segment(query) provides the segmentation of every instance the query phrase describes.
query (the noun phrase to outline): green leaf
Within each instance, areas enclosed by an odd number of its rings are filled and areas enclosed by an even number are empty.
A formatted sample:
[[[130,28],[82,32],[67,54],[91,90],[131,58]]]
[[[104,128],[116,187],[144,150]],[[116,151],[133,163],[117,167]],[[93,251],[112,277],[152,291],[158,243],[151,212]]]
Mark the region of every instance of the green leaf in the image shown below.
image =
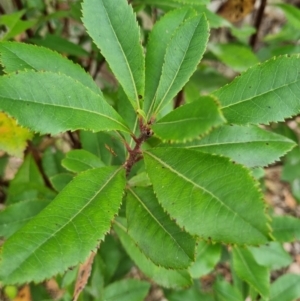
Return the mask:
[[[174,33],[182,24],[185,20],[195,15],[195,11],[190,8],[183,8],[172,11],[168,13],[159,20],[154,26],[149,36],[146,53],[145,95],[144,104],[144,108],[146,112],[149,110],[152,103],[155,100],[157,88],[158,88],[161,77],[166,52],[168,45],[173,37]]]
[[[146,168],[158,199],[162,206],[170,214],[171,218],[175,218],[178,225],[184,228],[187,232],[204,238],[227,243],[246,244],[259,244],[267,241],[268,231],[267,219],[264,213],[264,205],[261,192],[257,188],[257,183],[245,168],[230,161],[226,158],[185,149],[167,148],[162,147],[144,152]]]
[[[55,151],[52,147],[48,147],[44,152],[42,158],[42,167],[44,172],[47,176],[49,178],[59,173],[66,172],[66,170],[61,166],[61,162],[65,155],[63,152],[55,149]]]
[[[273,217],[271,226],[273,230],[272,234],[278,242],[291,242],[300,239],[300,222],[299,218],[297,218],[290,216],[275,216],[277,217]]]
[[[29,201],[25,201],[14,204],[7,207],[4,210],[0,211],[0,236],[7,238],[13,234],[25,224],[29,221],[50,203],[50,201],[31,200]]]
[[[52,276],[63,272],[68,268],[85,260],[89,255],[91,250],[95,249],[104,236],[110,230],[110,224],[119,209],[125,184],[124,168],[105,167],[97,169],[92,169],[82,173],[73,180],[44,210],[6,241],[2,249],[0,265],[0,278],[3,283],[23,283],[31,281],[40,282]]]
[[[147,173],[146,172],[142,172],[134,176],[128,180],[128,184],[130,187],[141,186],[139,187],[144,187],[151,186],[152,184],[149,178]]]
[[[196,259],[189,269],[190,275],[191,273],[192,278],[196,279],[208,274],[210,272],[211,272],[219,261],[221,256],[221,245],[219,244],[210,244],[204,241],[200,241],[197,246],[196,253]]]
[[[66,168],[68,170],[72,172],[78,173],[92,168],[96,168],[103,167],[104,163],[95,155],[85,150],[81,149],[79,150],[72,150],[67,153],[65,158],[62,161],[62,166]]]
[[[126,220],[119,218],[114,222],[114,229],[118,235],[126,251],[132,259],[137,265],[144,274],[160,285],[170,288],[183,288],[191,285],[192,281],[187,271],[183,270],[176,270],[166,269],[162,267],[156,265],[145,256],[139,249],[136,245],[135,242],[128,234],[126,226]]]
[[[187,82],[196,69],[201,59],[205,49],[209,34],[208,24],[204,14],[187,19],[181,26],[180,25],[173,35],[166,49],[160,80],[156,92],[155,97],[152,101],[148,113],[149,118],[153,112],[155,116],[160,111],[171,101]]]
[[[23,157],[23,152],[27,145],[27,140],[31,140],[33,135],[29,130],[18,125],[14,119],[8,116],[4,113],[0,111],[0,150],[7,152],[9,155],[14,156],[21,158]]]
[[[111,301],[143,301],[147,295],[150,288],[150,283],[144,281],[140,281],[135,279],[123,279],[125,280],[118,281],[111,284],[104,288],[104,300]]]
[[[6,73],[28,70],[32,69],[38,71],[48,71],[56,73],[61,73],[69,76],[77,80],[87,87],[91,89],[93,92],[101,94],[101,91],[95,83],[90,75],[80,66],[65,58],[59,54],[46,48],[23,43],[9,42],[2,42],[0,45],[0,61]]]
[[[226,156],[232,159],[236,162],[240,163],[249,167],[266,166],[277,160],[296,145],[293,141],[283,136],[262,129],[256,126],[251,126],[225,125],[214,130],[200,140],[196,140],[185,144],[180,144],[181,147],[209,153],[213,153]]]
[[[17,172],[14,178],[10,183],[8,190],[8,196],[6,202],[7,205],[14,203],[17,194],[25,192],[26,188],[30,188],[28,184],[35,184],[32,186],[36,188],[44,186],[44,180],[34,159],[30,152],[25,158],[21,166]]]
[[[177,226],[162,209],[157,200],[151,187],[128,189],[128,193],[126,199],[126,212],[128,233],[143,253],[157,265],[167,268],[180,269],[187,268],[194,259],[195,243],[195,239]]]
[[[248,247],[249,250],[252,254],[255,260],[259,265],[268,267],[272,270],[274,270],[289,266],[292,262],[293,261],[291,257],[288,252],[285,251],[281,243],[277,242],[270,242],[266,245],[264,245],[257,247]]]
[[[208,10],[207,5],[199,5],[193,7],[197,12],[199,14],[204,13],[207,18],[209,25],[210,28],[215,28],[226,27],[230,28],[234,27],[232,24],[217,14],[213,12],[209,9]],[[202,2],[198,3],[201,4],[201,3]]]
[[[224,119],[222,116],[217,104],[213,98],[209,96],[205,96],[189,104],[186,104],[176,109],[159,120],[152,126],[154,133],[164,140],[179,141],[196,138],[198,135],[202,135],[208,132],[212,128],[224,123]]]
[[[218,301],[229,301],[227,300],[234,301],[242,301],[244,300],[242,296],[235,286],[234,288],[229,282],[222,280],[217,280],[213,287],[214,289],[214,291]]]
[[[203,293],[203,292],[199,290],[199,288],[195,285],[189,289],[185,290],[171,290],[170,292],[166,291],[164,292],[166,297],[168,301],[215,301],[215,299],[212,295],[211,293]]]
[[[72,55],[78,57],[88,57],[89,53],[77,43],[74,43],[58,35],[51,34],[47,34],[42,38],[33,38],[29,39],[29,41],[37,45],[52,49],[63,54]]]
[[[0,108],[17,119],[18,123],[42,134],[47,133],[56,134],[70,130],[84,129],[93,131],[114,130],[129,131],[123,120],[113,108],[108,105],[101,95],[96,94],[79,82],[63,74],[59,74],[48,72],[40,72],[29,71],[16,74],[12,74],[0,77]]]
[[[299,146],[298,146],[288,153],[284,160],[284,164],[281,175],[281,179],[288,182],[292,182],[292,181],[300,178],[300,150]]]
[[[94,154],[98,157],[107,165],[119,165],[123,164],[126,159],[126,149],[123,143],[121,142],[119,137],[113,133],[109,133],[101,132],[95,133],[84,131],[80,131],[80,138],[83,148],[88,151]]]
[[[238,276],[249,284],[259,293],[265,298],[268,298],[269,294],[269,269],[260,265],[257,263],[249,250],[243,248],[235,247],[232,252],[233,258],[233,265],[234,269]]]
[[[270,301],[293,301],[299,298],[300,296],[300,275],[292,274],[285,274],[277,279],[274,283],[271,284],[270,291]]]
[[[300,58],[297,54],[292,56],[285,56],[270,60],[262,64],[259,64],[249,69],[240,76],[234,79],[230,84],[225,86],[213,93],[214,96],[218,98],[221,104],[223,113],[226,119],[229,123],[240,124],[246,124],[250,123],[255,124],[267,124],[270,122],[278,122],[297,114],[300,109],[300,95],[299,91],[300,79]]]
[[[300,28],[300,9],[299,9],[293,5],[288,4],[284,3],[280,3],[276,4],[276,6],[281,8],[285,14],[287,20],[294,28],[299,30]]]
[[[51,184],[55,190],[59,192],[64,189],[65,186],[72,180],[74,176],[72,174],[68,173],[60,173],[50,177],[49,181],[50,179]]]
[[[232,69],[237,72],[241,72],[254,65],[258,63],[259,61],[257,57],[249,47],[242,45],[232,43],[226,44],[222,44],[214,44],[210,45],[209,50],[211,50],[214,55],[223,63],[228,66]]]
[[[144,63],[144,58],[142,46],[140,42],[140,30],[131,6],[124,0],[117,1],[103,0],[85,0],[82,5],[83,17],[82,19],[85,27],[105,58],[114,74],[123,88],[134,108],[136,109],[140,108],[140,101],[144,94],[144,81],[145,77],[144,72],[145,68]]]
[[[0,16],[0,25],[4,25],[8,27],[8,29],[6,33],[0,38],[3,40],[7,40],[12,38],[24,32],[28,29],[32,27],[36,24],[36,20],[27,20],[25,21],[21,19],[25,12],[25,10],[21,10],[10,14],[7,14]]]
[[[149,5],[160,8],[164,9],[179,8],[183,6],[183,5],[190,6],[197,6],[205,4],[207,4],[210,2],[207,0],[134,0],[133,2],[137,4],[144,4]]]

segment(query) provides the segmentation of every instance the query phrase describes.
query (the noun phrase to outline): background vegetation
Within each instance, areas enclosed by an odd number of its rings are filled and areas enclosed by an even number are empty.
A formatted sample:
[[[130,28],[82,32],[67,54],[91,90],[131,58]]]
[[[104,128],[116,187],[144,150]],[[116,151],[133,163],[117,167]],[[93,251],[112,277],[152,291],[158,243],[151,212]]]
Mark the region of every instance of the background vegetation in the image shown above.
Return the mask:
[[[96,254],[92,253],[84,265],[72,267],[65,273],[39,283],[1,285],[0,300],[72,300],[138,300],[270,300],[290,301],[300,299],[300,245],[298,241],[300,236],[300,164],[298,116],[292,113],[279,119],[279,123],[256,121],[265,124],[262,128],[289,138],[276,141],[258,131],[256,138],[246,139],[248,134],[241,129],[235,143],[241,147],[233,150],[213,149],[209,152],[220,153],[252,169],[253,176],[260,182],[266,201],[275,240],[259,247],[235,248],[235,243],[223,244],[224,239],[207,239],[198,241],[195,261],[189,267],[189,280],[179,278],[168,269],[162,272],[156,267],[142,261],[130,241],[122,219],[117,221]],[[231,81],[238,75],[260,62],[264,62],[275,56],[299,54],[300,12],[297,2],[275,2],[244,0],[231,0],[227,2],[186,0],[135,0],[129,1],[137,15],[138,24],[141,28],[141,44],[146,46],[153,25],[167,12],[185,6],[193,7],[199,13],[205,12],[210,28],[210,37],[203,58],[196,71],[172,101],[171,107],[177,108],[184,104],[193,104],[199,97],[208,95]],[[45,208],[75,175],[91,167],[124,164],[127,152],[114,134],[105,132],[94,133],[78,130],[56,135],[38,134],[18,125],[13,118],[2,112],[0,116],[0,147],[2,151],[0,159],[1,187],[0,235],[2,244],[25,224]],[[107,103],[114,107],[126,121],[130,119],[130,106],[114,74],[94,43],[93,28],[88,28],[91,36],[87,33],[82,21],[81,1],[14,0],[10,1],[0,1],[0,27],[2,74],[16,71],[12,58],[4,55],[7,41],[16,41],[45,47],[55,51],[81,66],[90,74],[102,91]],[[149,180],[138,163],[129,180],[131,186],[149,187]],[[157,145],[159,140],[181,140],[171,130],[166,132],[157,125],[153,129],[157,136],[150,138],[149,147]],[[154,204],[155,197],[148,188],[134,191],[142,197],[145,193]],[[289,64],[281,77],[287,77],[297,63],[294,55],[295,65]],[[159,254],[155,258],[158,267],[164,263],[165,254]],[[216,112],[214,124],[208,125],[215,128],[222,123]],[[262,149],[261,144],[274,143],[274,149]],[[119,212],[119,217],[126,216],[124,203]],[[39,59],[46,63],[48,52],[44,52]],[[134,202],[134,192],[127,199],[127,203]],[[15,51],[26,52],[19,43]],[[49,131],[43,133],[54,133],[49,121]],[[15,249],[15,256],[24,245]],[[6,275],[6,271],[1,269],[0,276]],[[80,278],[78,270],[85,271]],[[36,83],[33,78],[31,83],[33,88]],[[154,186],[160,184],[151,179]],[[205,134],[207,129],[199,129]]]

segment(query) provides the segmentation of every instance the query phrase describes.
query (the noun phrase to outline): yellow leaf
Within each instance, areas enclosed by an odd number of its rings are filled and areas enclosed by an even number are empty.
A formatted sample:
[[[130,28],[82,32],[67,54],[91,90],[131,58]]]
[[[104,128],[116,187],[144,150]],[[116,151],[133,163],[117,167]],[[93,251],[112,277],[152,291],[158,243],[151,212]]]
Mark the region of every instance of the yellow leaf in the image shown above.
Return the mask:
[[[4,113],[0,111],[0,150],[2,150],[13,156],[20,157],[20,159],[23,155],[23,152],[26,147],[26,141],[32,139],[32,134],[29,130],[18,125],[14,119],[8,116]]]

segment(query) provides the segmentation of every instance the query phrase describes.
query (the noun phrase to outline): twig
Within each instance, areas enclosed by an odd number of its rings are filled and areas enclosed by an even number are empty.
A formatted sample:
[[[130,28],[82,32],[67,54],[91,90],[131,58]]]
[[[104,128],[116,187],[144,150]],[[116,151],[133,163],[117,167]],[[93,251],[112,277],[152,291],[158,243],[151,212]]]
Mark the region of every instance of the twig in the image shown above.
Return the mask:
[[[128,145],[126,141],[125,142],[125,146],[129,154],[129,155],[123,166],[125,167],[126,171],[126,175],[128,176],[130,172],[133,165],[137,162],[142,159],[142,155],[141,146],[147,139],[153,135],[153,133],[150,127],[150,124],[143,124],[143,120],[140,116],[139,122],[140,130],[140,135],[138,138],[133,135],[132,134],[132,138],[135,142],[136,144],[133,149]]]
[[[40,153],[39,152],[32,143],[31,141],[28,141],[28,145],[26,151],[25,149],[25,154],[27,153],[31,153],[34,160],[42,176],[46,186],[53,190],[53,189],[52,185],[44,171],[42,164],[41,157]]]
[[[70,139],[72,143],[72,147],[75,149],[79,149],[83,148],[81,146],[81,144],[79,140],[78,137],[75,137],[74,132],[68,131],[67,132],[68,136]]]
[[[0,5],[0,14],[5,14],[5,11],[1,4]]]
[[[254,25],[256,29],[256,31],[250,38],[250,39],[249,43],[252,49],[254,50],[256,46],[258,37],[259,30],[262,22],[262,17],[263,19],[264,12],[267,2],[267,0],[261,0],[260,6],[257,13],[255,23]]]

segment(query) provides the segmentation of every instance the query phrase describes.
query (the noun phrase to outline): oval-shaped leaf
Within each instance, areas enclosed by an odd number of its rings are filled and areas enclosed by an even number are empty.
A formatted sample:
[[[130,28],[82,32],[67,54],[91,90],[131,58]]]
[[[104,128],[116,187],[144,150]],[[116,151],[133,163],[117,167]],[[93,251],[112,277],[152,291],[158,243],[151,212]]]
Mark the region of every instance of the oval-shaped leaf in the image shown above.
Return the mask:
[[[229,301],[227,300],[234,301],[243,301],[244,299],[241,294],[241,293],[237,288],[237,287],[232,286],[230,283],[224,280],[223,281],[218,279],[215,283],[213,287],[214,289],[214,291],[218,301]]]
[[[82,19],[85,27],[97,46],[98,46],[113,72],[116,77],[122,86],[130,101],[135,109],[140,108],[140,101],[143,97],[144,93],[145,66],[142,46],[140,42],[140,31],[132,7],[128,4],[126,0],[115,1],[107,0],[85,0],[82,5],[83,17]]]
[[[292,274],[285,274],[277,279],[274,283],[271,284],[270,291],[270,301],[293,301],[300,297],[300,275]]]
[[[259,64],[249,69],[239,77],[235,78],[232,82],[213,93],[219,100],[222,106],[222,110],[226,119],[229,123],[242,124],[246,124],[250,123],[255,124],[283,121],[286,118],[290,117],[299,113],[300,107],[300,58],[298,54],[291,56],[285,56],[270,60],[262,64]]]
[[[144,152],[146,168],[158,199],[162,206],[178,224],[191,234],[215,241],[240,244],[259,244],[267,241],[268,231],[267,218],[264,213],[263,196],[257,187],[257,183],[243,166],[237,165],[226,158],[184,149],[168,148],[162,148]]]
[[[254,259],[250,251],[246,249],[238,247],[234,247],[233,250],[233,265],[234,269],[238,276],[249,284],[259,293],[265,298],[268,298],[269,294],[269,278],[270,276],[269,269],[258,264]]]
[[[199,241],[196,250],[196,259],[189,269],[191,276],[195,279],[199,278],[207,274],[212,271],[220,259],[222,250],[220,244],[214,244],[208,243],[204,241]]]
[[[105,166],[103,162],[100,159],[100,158],[93,154],[85,150],[81,149],[76,149],[78,150],[72,150],[66,154],[66,156],[62,161],[62,166],[66,168],[68,170],[76,173],[84,171],[93,168],[97,168]]]
[[[64,190],[41,212],[33,219],[5,242],[1,252],[0,269],[0,278],[3,283],[12,283],[17,284],[32,281],[39,282],[56,274],[63,272],[68,268],[84,261],[89,255],[91,250],[96,248],[100,241],[109,230],[111,222],[119,209],[125,184],[124,168],[107,167],[97,169],[92,169],[82,173],[66,186]]]
[[[195,239],[187,233],[180,229],[163,210],[159,204],[154,194],[152,187],[129,189],[126,199],[126,212],[128,233],[143,253],[156,264],[167,268],[180,269],[187,268],[194,259],[195,245]]]
[[[290,255],[287,251],[285,251],[281,243],[277,242],[270,242],[266,245],[264,245],[257,247],[248,247],[248,249],[252,254],[258,264],[264,266],[268,267],[272,270],[276,270],[289,266],[292,262],[293,261]]]
[[[96,93],[101,93],[101,91],[92,78],[80,65],[76,64],[57,53],[47,48],[23,43],[9,42],[2,42],[0,45],[0,62],[3,67],[5,72],[8,73],[25,70],[48,71],[56,73],[62,73],[71,77],[77,80],[87,87],[94,91]]]
[[[145,88],[144,109],[147,113],[152,103],[155,99],[155,95],[158,87],[161,76],[165,56],[167,47],[170,42],[172,38],[174,33],[183,22],[187,19],[196,14],[194,10],[190,8],[184,8],[180,9],[174,10],[168,13],[164,16],[157,22],[155,24],[149,36],[148,45],[147,43],[145,74]]]
[[[295,217],[289,216],[274,216],[272,220],[272,227],[273,231],[272,234],[278,242],[291,242],[300,239],[300,219]]]
[[[114,229],[118,235],[126,251],[134,262],[135,262],[143,273],[157,283],[165,287],[170,288],[184,288],[192,284],[192,280],[190,276],[186,270],[177,270],[167,269],[156,265],[145,256],[139,249],[136,245],[134,241],[128,234],[126,226],[126,221],[121,218],[117,218],[114,224]]]
[[[196,138],[197,136],[205,134],[212,128],[224,123],[225,120],[222,116],[217,104],[213,98],[209,96],[205,96],[193,102],[182,106],[176,109],[159,120],[152,126],[154,133],[164,140],[179,141]]]
[[[205,49],[209,34],[208,23],[203,13],[202,15],[198,15],[187,20],[177,29],[167,47],[160,80],[155,97],[152,102],[149,109],[148,116],[150,117],[153,112],[155,116],[169,101],[171,101],[182,88],[194,72],[201,59]]]
[[[63,74],[59,74],[48,72],[40,72],[29,71],[0,77],[0,109],[15,117],[20,124],[42,134],[47,133],[56,134],[70,130],[82,129],[95,131],[112,130],[119,130],[129,132],[129,130],[120,116],[113,108],[109,106],[101,95],[94,93],[79,82]]]
[[[232,69],[237,72],[241,72],[258,63],[259,61],[258,59],[250,47],[243,45],[231,43],[226,44],[212,44],[209,48],[216,57],[223,63],[228,66]]]
[[[265,166],[270,164],[277,160],[296,145],[293,141],[283,136],[262,129],[256,126],[251,126],[225,125],[214,130],[200,140],[196,140],[182,145],[182,147],[195,150],[223,155],[229,157],[235,161],[249,167]]]

